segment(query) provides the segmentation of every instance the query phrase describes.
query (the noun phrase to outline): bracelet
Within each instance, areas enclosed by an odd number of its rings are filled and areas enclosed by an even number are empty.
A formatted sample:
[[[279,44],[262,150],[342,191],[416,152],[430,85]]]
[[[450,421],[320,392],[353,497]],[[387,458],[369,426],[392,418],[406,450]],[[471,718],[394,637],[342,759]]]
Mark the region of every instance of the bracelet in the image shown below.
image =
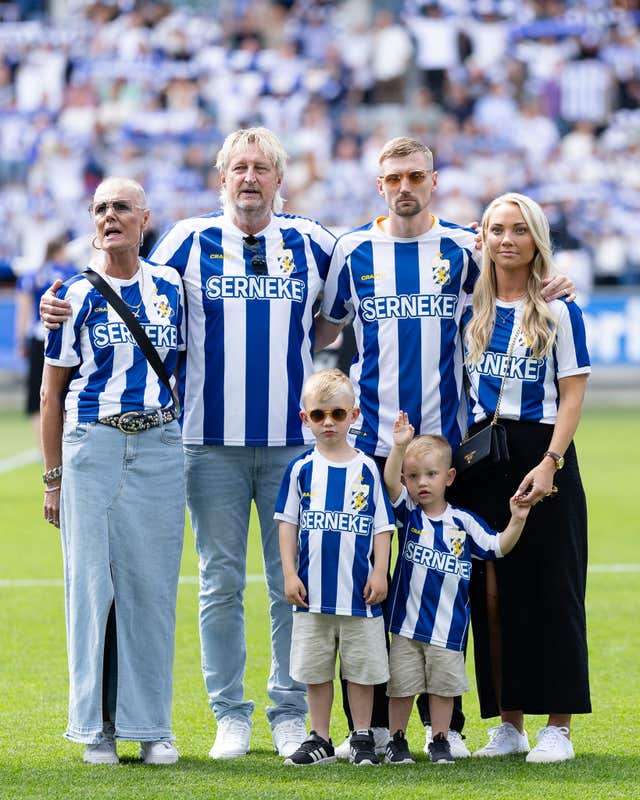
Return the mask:
[[[52,493],[60,491],[61,487],[59,486],[55,486],[57,487],[49,487],[45,488],[44,492],[47,493]]]
[[[42,476],[43,482],[47,484],[62,477],[62,465],[53,468],[45,472]]]

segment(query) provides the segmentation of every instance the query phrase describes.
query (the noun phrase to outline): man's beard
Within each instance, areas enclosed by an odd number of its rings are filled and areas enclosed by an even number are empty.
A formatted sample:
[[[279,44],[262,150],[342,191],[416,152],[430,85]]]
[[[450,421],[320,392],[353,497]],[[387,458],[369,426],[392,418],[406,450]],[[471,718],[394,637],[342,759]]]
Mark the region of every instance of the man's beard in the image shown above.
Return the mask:
[[[420,213],[422,209],[418,201],[413,198],[400,198],[394,205],[394,211],[398,216],[405,217],[409,217],[414,216]],[[410,201],[412,205],[405,204],[401,205],[401,200],[405,202]]]

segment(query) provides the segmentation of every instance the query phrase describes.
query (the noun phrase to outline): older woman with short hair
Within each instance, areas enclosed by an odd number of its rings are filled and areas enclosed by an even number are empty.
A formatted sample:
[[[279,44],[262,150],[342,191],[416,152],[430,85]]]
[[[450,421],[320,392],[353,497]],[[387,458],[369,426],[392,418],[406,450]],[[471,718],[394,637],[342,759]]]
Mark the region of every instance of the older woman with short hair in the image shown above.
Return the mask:
[[[171,712],[176,598],[183,539],[185,499],[182,440],[171,393],[155,373],[121,317],[83,274],[68,280],[57,295],[71,302],[72,316],[48,336],[41,396],[41,432],[45,469],[44,518],[61,529],[65,579],[65,600],[70,686],[67,738],[86,745],[84,761],[91,764],[118,764],[115,739],[139,741],[141,757],[146,764],[171,764],[179,758],[172,741]],[[95,226],[94,246],[103,252],[102,277],[123,300],[148,335],[169,374],[175,371],[179,351],[184,348],[183,289],[179,275],[172,268],[152,266],[137,257],[149,215],[142,186],[126,178],[108,178],[97,187],[90,210]]]

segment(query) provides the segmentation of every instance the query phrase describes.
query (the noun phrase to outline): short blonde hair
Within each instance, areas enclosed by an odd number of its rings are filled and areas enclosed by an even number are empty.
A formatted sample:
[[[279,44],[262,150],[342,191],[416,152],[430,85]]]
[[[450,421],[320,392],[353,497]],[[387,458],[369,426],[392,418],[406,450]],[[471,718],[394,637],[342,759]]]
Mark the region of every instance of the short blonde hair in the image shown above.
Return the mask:
[[[383,147],[380,153],[378,162],[381,169],[384,161],[390,158],[400,158],[409,156],[417,152],[424,154],[429,169],[433,170],[433,155],[431,150],[420,141],[406,137],[395,137],[387,142]]]
[[[137,197],[138,205],[145,210],[147,209],[147,203],[145,191],[141,184],[132,178],[119,176],[108,176],[101,181],[96,188],[93,196],[93,198],[100,188],[107,188],[112,184],[119,184],[127,187],[133,189]]]
[[[443,456],[449,468],[452,462],[452,450],[450,445],[445,437],[441,435],[424,435],[416,436],[407,446],[404,456],[405,460],[410,457],[423,457],[430,454],[435,453]]]
[[[279,180],[283,180],[287,158],[287,154],[282,144],[276,135],[265,127],[254,127],[245,129],[240,129],[228,135],[224,141],[216,159],[216,167],[221,174],[225,174],[236,150],[254,145],[259,148],[275,169]],[[282,211],[284,204],[284,199],[277,189],[272,202],[272,212],[277,213]],[[227,193],[225,188],[221,187],[220,193],[221,201],[224,207],[227,200]]]
[[[330,369],[320,370],[308,378],[303,387],[302,394],[302,403],[305,408],[307,403],[311,396],[315,397],[321,402],[328,402],[340,392],[345,392],[350,398],[351,403],[355,403],[355,394],[353,386],[348,376],[339,369]]]

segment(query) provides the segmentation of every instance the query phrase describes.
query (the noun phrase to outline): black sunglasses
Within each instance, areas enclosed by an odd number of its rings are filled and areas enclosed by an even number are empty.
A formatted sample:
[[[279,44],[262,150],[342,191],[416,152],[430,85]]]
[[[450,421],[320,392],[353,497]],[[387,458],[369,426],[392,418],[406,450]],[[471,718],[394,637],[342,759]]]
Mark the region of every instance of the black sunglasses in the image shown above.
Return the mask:
[[[256,275],[266,275],[268,272],[268,266],[263,249],[261,240],[251,235],[243,237],[243,242],[246,247],[252,254],[250,264],[251,268]]]

